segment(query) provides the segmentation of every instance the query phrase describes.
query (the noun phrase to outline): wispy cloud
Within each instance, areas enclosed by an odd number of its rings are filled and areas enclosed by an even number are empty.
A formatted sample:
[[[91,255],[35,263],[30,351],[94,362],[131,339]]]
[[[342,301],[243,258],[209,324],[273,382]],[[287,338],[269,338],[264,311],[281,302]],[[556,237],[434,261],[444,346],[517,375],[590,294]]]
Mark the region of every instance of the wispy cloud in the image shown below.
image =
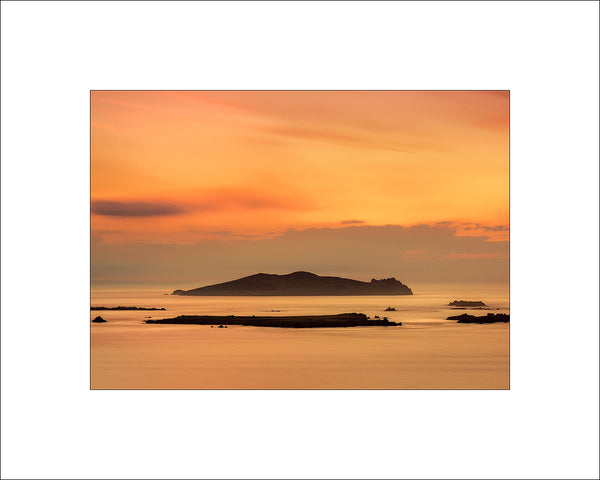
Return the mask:
[[[206,204],[215,208],[231,208],[254,209],[289,209],[293,210],[298,209],[302,210],[306,208],[306,201],[291,195],[287,195],[279,193],[266,193],[246,188],[224,188],[211,193],[205,200]]]
[[[263,192],[242,186],[212,188],[194,192],[186,192],[176,200],[177,192],[166,196],[165,199],[148,201],[144,200],[121,200],[117,199],[105,200],[92,200],[91,214],[114,217],[146,217],[169,216],[184,214],[193,214],[197,212],[214,212],[232,210],[304,210],[316,208],[308,200],[301,196],[288,193],[276,192]]]
[[[340,222],[341,224],[346,225],[359,224],[363,224],[366,222],[363,220],[349,219],[351,220],[344,220]]]
[[[205,230],[192,228],[194,229],[188,229],[189,233],[199,234],[201,239],[218,239],[222,240],[233,239],[233,240],[240,239],[257,239],[268,238],[272,236],[272,234],[262,235],[264,234],[250,234],[238,233],[231,231],[224,230],[222,231]]]
[[[97,200],[92,202],[91,208],[91,212],[97,215],[117,217],[152,217],[178,215],[186,212],[185,208],[171,203],[130,201],[103,201]]]
[[[453,229],[458,236],[484,236],[493,241],[500,240],[508,240],[509,225],[486,225],[481,223],[471,222],[441,221],[433,224],[434,227]]]
[[[431,141],[428,143],[398,138],[398,134],[393,138],[382,138],[378,135],[374,135],[373,132],[347,127],[343,131],[339,129],[335,129],[318,125],[308,127],[304,126],[298,126],[290,124],[281,126],[263,126],[258,129],[275,136],[293,138],[311,141],[318,141],[346,146],[376,149],[392,150],[407,153],[417,150],[431,149],[432,146]]]

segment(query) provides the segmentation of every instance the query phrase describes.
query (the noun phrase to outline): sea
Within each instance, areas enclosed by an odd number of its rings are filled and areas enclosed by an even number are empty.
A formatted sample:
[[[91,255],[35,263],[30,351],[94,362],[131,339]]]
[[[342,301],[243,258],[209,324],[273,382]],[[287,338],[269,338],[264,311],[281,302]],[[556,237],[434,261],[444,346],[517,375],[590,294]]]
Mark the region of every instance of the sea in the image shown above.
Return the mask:
[[[166,308],[162,311],[90,311],[90,320],[100,315],[107,323],[90,323],[90,344],[91,354],[90,387],[94,389],[458,389],[509,389],[509,323],[483,324],[462,324],[446,319],[449,315],[500,313],[510,313],[508,285],[475,284],[471,285],[433,285],[411,286],[415,295],[349,296],[173,296],[168,289],[91,289],[91,306],[128,306]],[[316,315],[356,312],[400,322],[402,326],[385,327],[317,328],[302,329],[240,326],[221,328],[199,325],[165,325],[144,323],[146,319],[171,318],[180,315]],[[447,304],[454,300],[482,300],[492,310],[454,309]],[[385,311],[389,306],[396,311]]]

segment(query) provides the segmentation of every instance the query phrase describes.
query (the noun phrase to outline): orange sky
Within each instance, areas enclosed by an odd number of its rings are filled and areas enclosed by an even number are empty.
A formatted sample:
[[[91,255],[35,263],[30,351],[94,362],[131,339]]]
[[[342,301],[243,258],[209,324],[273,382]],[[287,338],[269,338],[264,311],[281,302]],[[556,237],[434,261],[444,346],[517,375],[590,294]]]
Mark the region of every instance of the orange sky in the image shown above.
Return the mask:
[[[348,225],[408,225],[452,222],[462,234],[484,234],[496,240],[507,238],[508,212],[509,93],[505,91],[481,92],[306,91],[260,92],[226,91],[139,92],[95,91],[91,93],[92,234],[106,243],[191,243],[207,239],[270,237],[290,229],[341,227]]]

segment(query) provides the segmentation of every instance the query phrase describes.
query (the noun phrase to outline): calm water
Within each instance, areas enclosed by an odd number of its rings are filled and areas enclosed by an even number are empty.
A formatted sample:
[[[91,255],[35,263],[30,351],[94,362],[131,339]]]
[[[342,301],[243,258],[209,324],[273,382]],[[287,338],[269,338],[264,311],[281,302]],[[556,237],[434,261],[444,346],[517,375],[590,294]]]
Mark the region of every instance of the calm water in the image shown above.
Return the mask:
[[[100,315],[107,320],[107,324],[91,324],[91,388],[231,388],[351,388],[508,388],[509,350],[509,324],[476,325],[460,324],[444,319],[451,314],[472,313],[483,315],[486,311],[450,309],[446,304],[455,299],[482,300],[498,312],[509,313],[508,288],[495,286],[473,285],[467,287],[445,286],[413,288],[416,294],[411,296],[271,297],[185,297],[165,295],[165,290],[96,290],[92,292],[92,305],[166,307],[167,311],[113,311],[91,312],[91,318]],[[192,325],[151,325],[143,323],[145,317],[166,318],[184,314],[251,315],[297,315],[338,313],[358,312],[402,322],[403,327],[362,327],[335,329],[289,329],[233,326],[223,329]],[[389,306],[396,308],[396,312],[383,312]]]

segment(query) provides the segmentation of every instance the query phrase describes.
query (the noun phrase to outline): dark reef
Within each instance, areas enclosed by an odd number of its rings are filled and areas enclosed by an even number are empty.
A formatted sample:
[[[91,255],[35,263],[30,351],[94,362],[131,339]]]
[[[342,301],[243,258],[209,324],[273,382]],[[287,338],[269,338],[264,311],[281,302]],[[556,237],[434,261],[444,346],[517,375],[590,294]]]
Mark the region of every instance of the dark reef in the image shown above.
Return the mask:
[[[447,320],[457,320],[457,323],[480,323],[478,324],[491,323],[501,322],[508,323],[510,320],[510,315],[501,313],[497,314],[489,313],[485,316],[477,316],[466,314],[454,316],[447,317]]]
[[[206,315],[202,316],[190,316],[184,315],[173,318],[156,320],[146,320],[145,323],[152,324],[173,324],[196,325],[233,325],[288,328],[310,328],[372,326],[401,326],[401,322],[392,322],[386,319],[374,320],[369,319],[365,314],[359,313],[346,313],[335,315],[282,316],[210,316]]]
[[[187,290],[176,289],[171,295],[194,296],[313,296],[336,295],[413,295],[411,289],[407,286],[394,278],[388,278],[379,280],[373,279],[369,282],[365,282],[338,277],[321,276],[308,272],[300,271],[285,275],[269,274],[262,273],[223,283]]]

